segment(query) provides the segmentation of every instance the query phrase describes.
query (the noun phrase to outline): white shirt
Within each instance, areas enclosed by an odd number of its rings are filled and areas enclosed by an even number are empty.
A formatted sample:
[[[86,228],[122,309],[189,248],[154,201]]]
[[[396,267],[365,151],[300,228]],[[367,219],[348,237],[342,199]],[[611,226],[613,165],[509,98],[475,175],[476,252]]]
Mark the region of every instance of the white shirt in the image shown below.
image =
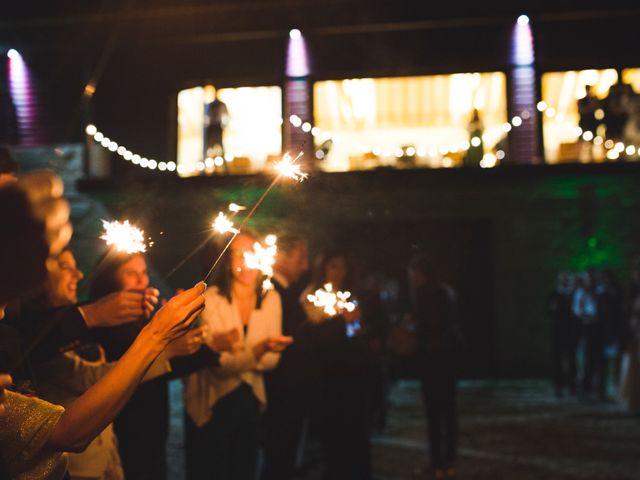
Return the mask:
[[[202,426],[211,419],[213,407],[218,400],[233,391],[244,382],[251,387],[255,396],[264,408],[267,401],[262,372],[276,367],[280,357],[277,353],[269,352],[265,354],[257,362],[253,353],[253,347],[265,339],[282,334],[282,308],[279,294],[273,290],[268,291],[264,297],[260,309],[254,309],[251,313],[246,334],[245,334],[237,302],[232,298],[232,304],[223,296],[219,294],[217,287],[209,287],[205,292],[205,308],[201,315],[201,324],[208,326],[208,337],[206,341],[211,346],[211,339],[215,333],[224,333],[234,328],[239,331],[239,340],[231,351],[220,353],[220,366],[204,369],[185,378],[185,403],[188,414],[197,426]]]

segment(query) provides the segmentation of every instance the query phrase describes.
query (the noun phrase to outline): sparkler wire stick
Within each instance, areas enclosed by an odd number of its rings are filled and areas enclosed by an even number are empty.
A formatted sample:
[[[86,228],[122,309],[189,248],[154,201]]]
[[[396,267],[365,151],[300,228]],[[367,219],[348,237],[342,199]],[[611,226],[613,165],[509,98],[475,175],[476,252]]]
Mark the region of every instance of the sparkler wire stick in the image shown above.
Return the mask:
[[[214,237],[214,233],[207,236],[203,242],[202,242],[177,264],[162,278],[166,280],[170,277],[186,263],[190,259],[197,253]]]
[[[272,182],[269,186],[257,201],[249,212],[245,217],[237,229],[237,232],[234,232],[232,236],[216,259],[209,271],[206,275],[203,280],[206,284],[207,281],[235,238],[240,233],[247,222],[253,215],[257,209],[261,204],[270,192],[275,186],[280,177],[279,174]]]

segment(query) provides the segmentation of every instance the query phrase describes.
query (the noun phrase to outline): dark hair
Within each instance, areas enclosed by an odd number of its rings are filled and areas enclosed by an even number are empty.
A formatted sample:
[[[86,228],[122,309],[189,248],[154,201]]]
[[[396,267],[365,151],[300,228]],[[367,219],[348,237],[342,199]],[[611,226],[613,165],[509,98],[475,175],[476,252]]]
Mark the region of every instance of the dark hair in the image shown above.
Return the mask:
[[[321,288],[326,282],[326,276],[325,278],[327,264],[334,258],[345,258],[347,272],[342,289],[346,289],[353,292],[353,265],[350,256],[343,250],[337,247],[332,248],[328,249],[319,255],[314,262],[313,281],[314,288]]]
[[[209,284],[217,287],[220,294],[226,298],[230,304],[232,302],[231,291],[233,280],[233,276],[231,256],[231,246],[229,246],[213,273]],[[201,259],[201,264],[203,275],[207,274],[215,261],[223,250],[229,240],[227,236],[224,238],[211,238],[202,250]],[[256,308],[260,309],[262,302],[262,287],[261,282],[257,282],[256,289],[257,297]],[[258,237],[254,232],[245,229],[238,235],[243,235],[251,238],[257,241]]]
[[[144,255],[141,253],[130,254],[109,250],[99,260],[91,274],[89,293],[91,299],[95,300],[117,291],[122,290],[116,277],[116,273],[119,268],[137,255]]]
[[[293,250],[300,244],[306,244],[307,241],[305,237],[300,234],[296,232],[286,231],[282,231],[277,234],[277,247],[279,251],[289,254]]]
[[[17,174],[18,170],[18,164],[14,156],[12,149],[8,146],[4,145],[0,145],[0,174]]]

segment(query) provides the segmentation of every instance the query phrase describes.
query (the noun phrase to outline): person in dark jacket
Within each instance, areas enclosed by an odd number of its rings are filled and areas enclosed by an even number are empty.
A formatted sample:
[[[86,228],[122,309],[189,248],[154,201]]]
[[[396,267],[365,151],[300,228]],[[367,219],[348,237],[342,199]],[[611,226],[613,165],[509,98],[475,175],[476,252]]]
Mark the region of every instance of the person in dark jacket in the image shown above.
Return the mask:
[[[439,279],[428,256],[420,253],[411,260],[408,270],[412,301],[412,314],[417,340],[417,359],[428,424],[428,431],[431,465],[436,477],[455,476],[455,466],[457,451],[457,410],[456,405],[457,383],[457,364],[460,337],[456,321],[455,295],[452,289]]]

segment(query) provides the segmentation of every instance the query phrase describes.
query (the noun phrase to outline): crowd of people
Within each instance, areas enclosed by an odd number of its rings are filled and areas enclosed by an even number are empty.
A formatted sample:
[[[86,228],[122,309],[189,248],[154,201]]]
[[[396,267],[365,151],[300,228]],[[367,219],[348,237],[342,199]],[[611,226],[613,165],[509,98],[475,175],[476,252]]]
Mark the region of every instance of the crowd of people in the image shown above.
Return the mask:
[[[548,306],[553,322],[553,357],[555,390],[558,398],[567,393],[588,400],[607,400],[614,392],[632,413],[640,412],[640,366],[638,357],[640,333],[640,257],[634,257],[631,266],[631,278],[629,287],[625,290],[611,269],[590,269],[582,273],[558,272],[557,284],[550,297]]]
[[[246,265],[244,253],[250,251],[259,236],[247,229],[235,236],[208,286],[201,282],[165,301],[150,283],[145,254],[107,250],[87,276],[89,299],[79,303],[78,285],[85,277],[68,245],[72,229],[60,179],[45,171],[17,179],[15,162],[8,156],[0,158],[0,313],[0,412],[0,478],[33,479],[167,479],[167,441],[169,426],[168,381],[178,378],[184,381],[186,478],[190,479],[285,480],[298,476],[305,437],[313,436],[320,444],[324,479],[372,479],[370,436],[384,407],[383,361],[388,326],[379,292],[360,285],[349,255],[340,249],[327,249],[310,269],[306,237],[292,231],[279,233],[272,289],[263,291],[262,273]],[[427,256],[417,256],[407,269],[413,307],[410,314],[415,340],[412,354],[418,358],[428,418],[432,468],[437,478],[455,477],[456,443],[455,301],[451,289],[439,281]],[[306,297],[329,282],[335,291],[350,291],[355,308],[329,313],[308,301]],[[202,250],[202,270],[207,271],[221,247],[213,240]]]

